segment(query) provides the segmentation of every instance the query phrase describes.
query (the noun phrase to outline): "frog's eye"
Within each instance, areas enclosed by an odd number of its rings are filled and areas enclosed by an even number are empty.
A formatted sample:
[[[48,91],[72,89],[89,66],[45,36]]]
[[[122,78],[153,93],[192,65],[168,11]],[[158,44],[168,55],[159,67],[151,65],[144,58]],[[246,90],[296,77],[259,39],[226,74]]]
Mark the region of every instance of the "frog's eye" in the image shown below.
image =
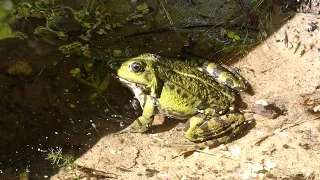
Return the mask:
[[[142,69],[142,65],[139,63],[135,62],[130,65],[130,70],[135,73],[141,71]]]

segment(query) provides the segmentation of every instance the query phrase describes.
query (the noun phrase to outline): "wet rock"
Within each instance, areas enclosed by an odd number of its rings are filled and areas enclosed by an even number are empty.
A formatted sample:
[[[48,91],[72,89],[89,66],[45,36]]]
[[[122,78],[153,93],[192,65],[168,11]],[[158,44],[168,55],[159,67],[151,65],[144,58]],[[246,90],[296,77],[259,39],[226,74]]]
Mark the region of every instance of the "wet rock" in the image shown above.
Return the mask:
[[[27,62],[21,61],[17,61],[17,62],[9,66],[8,70],[8,74],[13,75],[23,75],[27,76],[32,74],[32,69],[31,65]]]
[[[275,105],[275,103],[270,103],[262,99],[255,101],[255,105],[254,109],[255,113],[268,118],[273,119],[274,119],[281,115],[284,115],[287,109],[281,108]]]

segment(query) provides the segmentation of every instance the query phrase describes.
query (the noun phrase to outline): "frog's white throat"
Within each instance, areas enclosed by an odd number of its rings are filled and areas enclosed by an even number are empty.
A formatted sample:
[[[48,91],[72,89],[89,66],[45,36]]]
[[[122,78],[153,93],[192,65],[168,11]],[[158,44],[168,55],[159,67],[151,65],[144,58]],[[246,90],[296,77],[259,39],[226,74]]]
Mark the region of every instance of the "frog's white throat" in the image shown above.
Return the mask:
[[[137,100],[138,98],[138,100],[140,104],[142,109],[144,107],[146,100],[146,94],[143,93],[141,86],[137,85],[139,84],[133,83],[131,82],[121,78],[118,78],[122,84],[123,84],[129,88],[132,92],[134,95]]]

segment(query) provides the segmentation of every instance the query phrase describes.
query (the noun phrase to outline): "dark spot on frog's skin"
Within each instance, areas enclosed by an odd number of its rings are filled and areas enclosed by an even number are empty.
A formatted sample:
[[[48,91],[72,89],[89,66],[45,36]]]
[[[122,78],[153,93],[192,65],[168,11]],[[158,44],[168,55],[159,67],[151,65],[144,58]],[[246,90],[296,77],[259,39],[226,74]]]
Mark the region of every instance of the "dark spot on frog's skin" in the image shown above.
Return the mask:
[[[170,90],[174,90],[175,89],[175,85],[168,83],[167,84]]]
[[[215,93],[214,98],[217,100],[219,100],[219,96],[216,94]]]
[[[182,93],[182,97],[184,98],[188,98],[189,97],[187,93],[183,92],[185,93]]]
[[[228,87],[233,87],[234,85],[234,81],[229,78],[227,78],[226,81],[226,85],[230,86]]]
[[[136,123],[137,122],[139,126],[142,126],[142,122],[138,119],[140,118],[136,119]]]
[[[179,66],[175,67],[177,68],[177,70],[181,71],[183,69]]]
[[[206,102],[208,101],[201,101],[201,102],[197,107],[198,110],[203,110],[210,105]],[[199,97],[200,98],[201,98],[200,94]]]
[[[210,133],[210,130],[207,122],[206,122],[202,124],[201,125],[199,128],[204,131],[205,134]]]
[[[185,112],[181,111],[179,111],[179,113],[181,116],[185,116]]]
[[[169,110],[168,111],[167,109],[166,114],[173,115],[173,112]]]
[[[155,62],[153,67],[161,68],[160,67],[160,63],[156,62]]]
[[[217,112],[217,114],[221,111],[223,110],[218,106],[217,106],[213,107],[213,108],[216,114]]]
[[[167,70],[166,68],[167,73],[173,73],[172,69],[167,68]]]
[[[183,131],[185,132],[188,131],[189,127],[190,129],[190,120],[189,120],[185,123]]]
[[[219,124],[223,127],[227,126],[227,123],[224,121],[226,120],[224,120],[220,117],[215,117],[213,118],[215,122]]]
[[[181,93],[181,89],[180,88],[176,88],[178,89],[176,90],[179,95]]]

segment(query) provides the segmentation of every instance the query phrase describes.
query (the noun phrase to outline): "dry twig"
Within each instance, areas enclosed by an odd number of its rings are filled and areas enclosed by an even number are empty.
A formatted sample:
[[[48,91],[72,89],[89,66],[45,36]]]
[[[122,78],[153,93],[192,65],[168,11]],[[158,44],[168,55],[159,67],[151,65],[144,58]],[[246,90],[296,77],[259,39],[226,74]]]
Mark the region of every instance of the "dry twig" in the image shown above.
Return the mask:
[[[283,132],[283,131],[292,127],[300,125],[307,122],[310,122],[316,119],[312,119],[310,120],[300,120],[293,123],[289,125],[282,128],[278,128],[276,129],[280,129],[279,132]],[[257,146],[258,146],[265,140],[270,137],[276,135],[274,134],[276,133],[272,132],[270,133],[269,133],[259,139],[255,144]]]

